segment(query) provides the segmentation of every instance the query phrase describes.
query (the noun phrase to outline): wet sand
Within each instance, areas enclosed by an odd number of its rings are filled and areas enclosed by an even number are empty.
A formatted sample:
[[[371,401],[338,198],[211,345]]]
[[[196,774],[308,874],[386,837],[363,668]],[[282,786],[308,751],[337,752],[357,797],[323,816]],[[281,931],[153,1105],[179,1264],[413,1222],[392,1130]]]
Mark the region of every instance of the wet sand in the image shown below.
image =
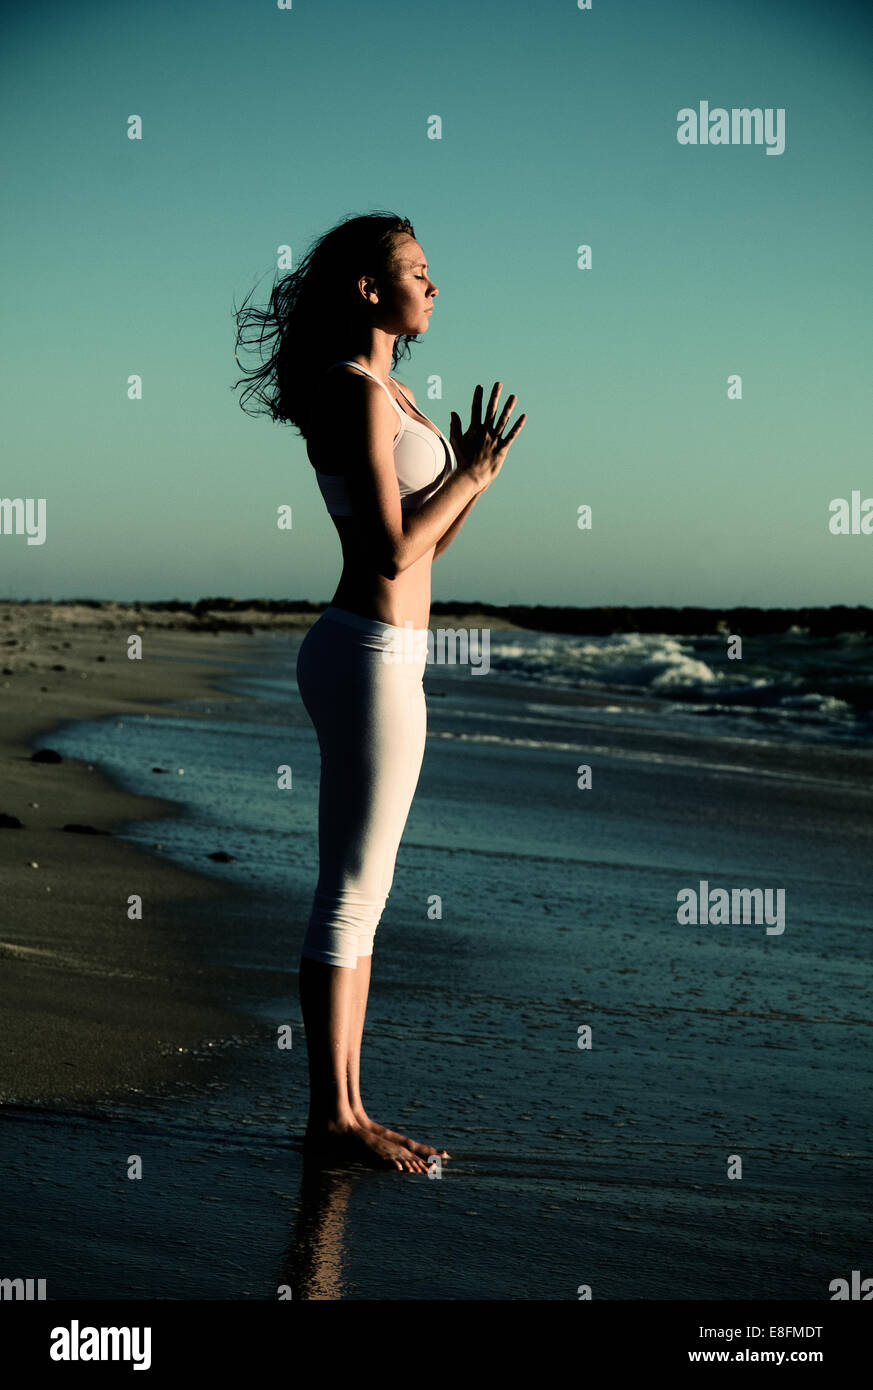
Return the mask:
[[[200,630],[184,615],[138,613],[125,605],[86,606],[6,603],[0,606],[0,814],[20,820],[22,828],[0,828],[3,904],[0,916],[0,1101],[76,1103],[182,1077],[191,1069],[191,1051],[239,1027],[217,973],[193,964],[188,940],[208,930],[211,903],[226,897],[227,887],[130,846],[112,834],[123,822],[172,815],[178,808],[164,799],[130,796],[83,762],[32,762],[33,750],[51,746],[50,730],[62,721],[159,712],[167,702],[208,696],[214,679],[246,662],[250,640],[241,632]],[[128,636],[143,636],[143,659],[128,660]],[[142,921],[128,918],[128,897],[136,893],[143,901]],[[67,824],[91,826],[100,834],[63,831]]]

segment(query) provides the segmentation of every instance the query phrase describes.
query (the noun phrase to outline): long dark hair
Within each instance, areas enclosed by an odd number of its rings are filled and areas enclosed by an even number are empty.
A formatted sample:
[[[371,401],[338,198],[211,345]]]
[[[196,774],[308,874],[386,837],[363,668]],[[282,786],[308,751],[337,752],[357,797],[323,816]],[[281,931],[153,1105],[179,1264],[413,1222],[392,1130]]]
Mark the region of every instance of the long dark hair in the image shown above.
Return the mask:
[[[251,292],[234,312],[237,323],[236,360],[243,373],[231,389],[247,383],[238,404],[249,415],[269,413],[274,420],[294,424],[302,435],[307,436],[315,377],[345,350],[360,350],[354,343],[367,306],[354,287],[362,275],[382,276],[391,266],[395,253],[394,238],[399,232],[414,236],[412,225],[406,218],[385,211],[344,218],[314,243],[296,268],[274,284],[266,310],[249,305]],[[409,352],[409,343],[419,341],[415,335],[398,335],[394,341],[392,368]],[[257,347],[261,364],[248,372],[239,360],[239,349],[252,350]],[[246,404],[253,396],[259,404],[252,410]]]

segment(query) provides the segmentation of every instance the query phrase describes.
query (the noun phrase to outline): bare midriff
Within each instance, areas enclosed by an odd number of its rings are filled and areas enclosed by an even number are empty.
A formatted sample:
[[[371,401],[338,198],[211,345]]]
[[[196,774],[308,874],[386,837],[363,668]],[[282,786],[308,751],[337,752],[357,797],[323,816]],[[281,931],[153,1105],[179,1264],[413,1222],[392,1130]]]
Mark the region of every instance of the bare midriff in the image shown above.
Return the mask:
[[[434,546],[393,579],[389,579],[377,572],[361,554],[359,522],[354,517],[333,516],[339,534],[343,553],[343,570],[331,603],[350,612],[403,628],[407,622],[417,629],[425,629],[429,624],[431,589],[431,571],[434,552]]]

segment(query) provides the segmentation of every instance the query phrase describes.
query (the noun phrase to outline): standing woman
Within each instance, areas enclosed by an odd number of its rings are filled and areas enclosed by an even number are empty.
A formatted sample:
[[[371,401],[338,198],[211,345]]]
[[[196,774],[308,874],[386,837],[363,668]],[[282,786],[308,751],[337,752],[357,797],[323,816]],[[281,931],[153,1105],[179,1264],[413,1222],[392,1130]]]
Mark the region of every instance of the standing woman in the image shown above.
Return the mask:
[[[301,696],[317,732],[321,754],[318,885],[302,950],[299,981],[309,1060],[310,1107],[305,1146],[332,1163],[346,1159],[423,1173],[436,1149],[379,1125],[366,1114],[360,1094],[360,1056],[375,933],[391,886],[398,847],[418,780],[425,746],[426,710],[422,678],[426,662],[432,561],[449,546],[479,495],[492,483],[526,418],[524,414],[501,439],[517,397],[511,395],[495,422],[501,383],[495,383],[482,421],[482,386],[475,387],[468,430],[451,412],[450,443],[388,374],[428,326],[437,290],[410,223],[394,214],[373,214],[346,219],[319,239],[295,270],[274,286],[267,311],[247,310],[258,339],[244,339],[238,311],[237,344],[272,342],[272,357],[251,374],[240,405],[253,393],[276,419],[297,425],[341,543],[344,567],[331,604],[308,632],[300,647],[296,674]]]

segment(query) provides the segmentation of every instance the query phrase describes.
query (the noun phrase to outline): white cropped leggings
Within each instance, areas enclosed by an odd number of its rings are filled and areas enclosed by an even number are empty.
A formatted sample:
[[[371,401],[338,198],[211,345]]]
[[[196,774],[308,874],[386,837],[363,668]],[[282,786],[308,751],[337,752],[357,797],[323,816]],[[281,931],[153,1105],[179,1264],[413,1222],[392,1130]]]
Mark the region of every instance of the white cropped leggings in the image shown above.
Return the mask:
[[[426,662],[426,630],[401,629],[330,606],[312,626],[298,649],[297,676],[301,697],[317,733],[321,754],[318,825],[319,874],[302,955],[328,964],[355,969],[359,958],[372,955],[374,936],[392,884],[398,848],[420,774],[426,738],[426,706],[422,680]],[[382,656],[392,644],[402,643],[403,659],[386,662]]]

